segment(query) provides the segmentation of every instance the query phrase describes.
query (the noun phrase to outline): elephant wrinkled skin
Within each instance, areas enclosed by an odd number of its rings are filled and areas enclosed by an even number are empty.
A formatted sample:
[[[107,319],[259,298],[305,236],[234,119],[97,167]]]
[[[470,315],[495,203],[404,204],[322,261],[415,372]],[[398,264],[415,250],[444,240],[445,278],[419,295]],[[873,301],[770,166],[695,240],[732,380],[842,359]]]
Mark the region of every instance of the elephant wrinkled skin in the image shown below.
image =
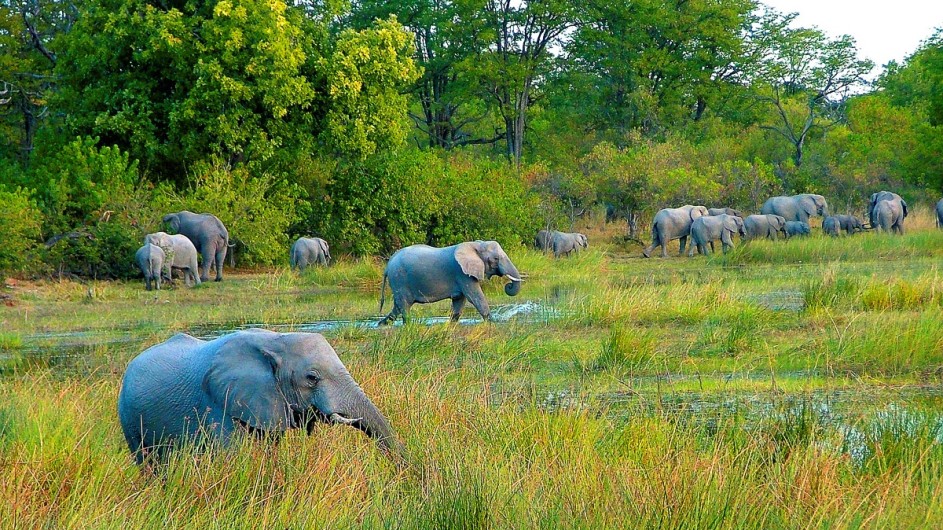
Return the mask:
[[[146,290],[148,291],[152,290],[152,282],[156,283],[156,290],[161,290],[161,278],[164,267],[165,255],[164,251],[158,246],[150,243],[146,243],[136,251],[135,258],[137,263],[144,275]]]
[[[761,209],[761,214],[769,214],[781,216],[788,221],[800,221],[808,224],[809,217],[815,215],[823,217],[828,216],[827,202],[823,196],[814,194],[801,194],[792,196],[779,196],[768,199],[763,205]]]
[[[140,465],[152,454],[162,460],[170,448],[184,441],[199,443],[214,439],[226,445],[237,431],[277,435],[289,429],[306,428],[310,433],[317,422],[351,425],[372,436],[383,450],[400,450],[389,423],[360,388],[324,337],[315,333],[279,333],[258,329],[234,332],[209,342],[184,334],[179,334],[144,351],[128,364],[118,399],[118,415],[128,446]]]
[[[688,255],[690,257],[694,255],[695,249],[703,255],[709,255],[713,250],[713,241],[721,240],[724,253],[733,247],[733,235],[738,233],[741,237],[745,236],[743,219],[737,216],[721,214],[714,216],[706,216],[698,218],[692,223],[691,232],[692,241]]]
[[[223,281],[223,264],[229,248],[229,236],[228,231],[221,221],[215,216],[207,213],[197,214],[187,211],[182,211],[165,215],[161,220],[169,225],[171,231],[181,234],[190,239],[199,252],[203,259],[202,269],[200,273],[200,281],[208,281],[209,270],[215,266],[216,272],[215,281]]]
[[[452,300],[451,320],[455,321],[459,319],[466,300],[474,306],[485,320],[490,320],[490,308],[479,283],[493,276],[507,277],[512,281],[503,288],[508,296],[516,296],[520,289],[522,280],[517,269],[498,243],[494,241],[474,241],[443,248],[438,248],[425,245],[413,245],[397,251],[388,262],[383,276],[380,305],[381,312],[385,301],[385,287],[388,280],[391,289],[394,306],[392,310],[380,323],[387,324],[401,316],[405,323],[409,308],[415,303],[428,303],[448,299]]]
[[[761,215],[751,215],[744,219],[744,226],[746,235],[745,239],[765,238],[777,240],[777,233],[782,233],[785,238],[785,229],[786,218],[778,215],[763,214]]]
[[[690,233],[691,224],[698,218],[708,215],[708,209],[703,206],[686,205],[679,208],[666,208],[659,211],[653,220],[652,227],[652,243],[643,250],[643,256],[647,258],[656,247],[661,246],[662,257],[667,257],[667,243],[674,239],[680,239],[680,255],[684,254],[687,238]]]
[[[290,252],[290,265],[292,269],[298,268],[300,271],[304,271],[306,267],[313,264],[328,266],[331,260],[328,243],[323,239],[318,237],[312,238],[300,237],[293,245]]]

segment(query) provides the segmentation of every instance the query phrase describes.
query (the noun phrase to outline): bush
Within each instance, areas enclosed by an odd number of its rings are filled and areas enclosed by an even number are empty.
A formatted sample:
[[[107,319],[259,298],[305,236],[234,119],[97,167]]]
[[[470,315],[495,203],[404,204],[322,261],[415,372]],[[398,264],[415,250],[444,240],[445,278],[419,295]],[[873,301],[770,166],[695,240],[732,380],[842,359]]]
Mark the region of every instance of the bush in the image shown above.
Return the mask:
[[[121,220],[94,223],[91,227],[79,229],[59,236],[45,252],[44,260],[54,274],[60,277],[70,275],[96,279],[125,279],[132,278],[139,274],[134,259],[135,252],[140,247],[143,233]]]
[[[12,191],[7,191],[0,187],[0,232],[3,238],[3,243],[0,247],[0,279],[5,274],[24,271],[32,264],[34,257],[33,251],[40,237],[41,221],[41,214],[26,190],[18,188]]]

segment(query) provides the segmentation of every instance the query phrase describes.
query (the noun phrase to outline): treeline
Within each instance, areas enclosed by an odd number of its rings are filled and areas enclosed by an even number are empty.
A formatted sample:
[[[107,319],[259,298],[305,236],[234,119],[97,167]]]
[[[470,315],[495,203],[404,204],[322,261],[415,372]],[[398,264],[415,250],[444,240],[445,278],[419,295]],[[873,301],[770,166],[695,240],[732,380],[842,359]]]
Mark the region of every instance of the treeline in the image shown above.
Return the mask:
[[[894,188],[913,201],[943,189],[943,36],[934,34],[903,64],[891,64],[873,86],[866,81],[874,65],[859,57],[851,37],[831,38],[751,0],[598,0],[582,4],[559,0],[431,0],[328,2],[258,0],[7,0],[0,8],[0,234],[0,271],[117,277],[133,274],[130,258],[144,233],[156,229],[163,213],[185,209],[215,213],[228,226],[243,265],[285,262],[290,240],[299,235],[322,235],[339,253],[384,254],[411,243],[448,244],[474,238],[497,239],[507,245],[531,240],[540,226],[566,227],[591,208],[627,219],[631,237],[660,206],[690,202],[755,210],[770,194],[820,192],[840,209],[856,206],[876,188]]]

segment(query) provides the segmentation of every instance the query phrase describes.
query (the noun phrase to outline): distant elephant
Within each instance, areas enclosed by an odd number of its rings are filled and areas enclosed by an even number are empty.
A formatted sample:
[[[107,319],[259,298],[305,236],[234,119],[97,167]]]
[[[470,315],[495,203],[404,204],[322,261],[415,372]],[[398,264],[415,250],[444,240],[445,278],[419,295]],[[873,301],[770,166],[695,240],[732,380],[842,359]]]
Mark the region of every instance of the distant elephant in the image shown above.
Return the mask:
[[[798,221],[787,221],[785,224],[785,234],[787,238],[798,236],[808,236],[811,232],[810,226],[807,223]]]
[[[841,230],[840,224],[838,220],[835,216],[829,216],[824,219],[822,225],[822,229],[825,234],[834,237],[839,237]]]
[[[216,271],[215,281],[223,281],[223,264],[230,246],[228,230],[216,216],[209,214],[197,214],[187,211],[182,211],[165,215],[162,219],[163,223],[168,223],[170,230],[183,235],[190,239],[199,251],[203,259],[202,270],[200,275],[201,281],[208,281],[210,267],[215,267]]]
[[[707,207],[701,206],[686,205],[679,208],[666,208],[659,211],[654,218],[652,225],[652,243],[642,251],[645,258],[650,257],[651,253],[656,247],[661,246],[662,258],[667,257],[667,245],[671,240],[680,239],[680,255],[684,254],[687,238],[690,232],[691,225],[697,218],[708,215]]]
[[[786,219],[782,216],[769,214],[751,215],[744,219],[744,226],[746,235],[746,239],[752,239],[764,237],[773,240],[777,240],[777,233],[781,233],[786,237],[785,228]]]
[[[898,233],[903,233],[903,224],[904,220],[908,215],[908,205],[898,194],[886,191],[881,191],[871,195],[868,208],[869,216],[869,220],[872,228],[879,228],[879,221],[877,213],[877,207],[882,202],[891,202],[895,205],[893,208],[884,210],[886,215],[890,211],[896,212],[891,227]]]
[[[742,212],[732,208],[727,207],[723,208],[708,208],[708,215],[713,216],[724,214],[738,217],[742,218],[744,217]]]
[[[188,287],[192,284],[199,285],[201,281],[199,275],[197,251],[192,242],[185,235],[170,235],[164,232],[156,232],[145,236],[144,242],[159,246],[165,253],[164,269],[166,279],[171,280],[171,269],[177,269],[183,271],[185,283]]]
[[[276,436],[289,429],[304,428],[310,433],[317,422],[351,425],[375,439],[382,450],[400,449],[390,424],[360,388],[324,337],[316,333],[277,333],[260,329],[250,329],[229,334],[210,341],[204,341],[182,333],[147,349],[128,363],[118,398],[118,414],[127,444],[140,465],[152,454],[161,461],[170,448],[184,441],[195,442],[218,440],[226,445],[237,431]]]
[[[768,199],[761,208],[761,214],[769,214],[778,215],[784,218],[788,221],[800,221],[808,224],[809,217],[815,215],[826,217],[828,214],[827,204],[824,196],[813,194],[801,194],[792,196],[779,196]]]
[[[864,224],[857,217],[850,215],[834,215],[839,225],[839,229],[844,231],[849,235],[866,230],[865,229]]]
[[[703,216],[693,221],[690,233],[692,240],[688,254],[689,258],[694,255],[695,249],[703,255],[708,255],[713,249],[713,241],[721,240],[724,253],[733,247],[733,237],[736,233],[742,237],[745,235],[743,219],[738,216],[721,214],[714,216]]]
[[[903,221],[905,216],[904,209],[901,203],[902,201],[883,200],[878,201],[873,211],[873,217],[872,228],[878,228],[883,231],[888,232],[892,231],[903,235]]]
[[[135,255],[135,259],[144,275],[146,290],[148,291],[152,290],[152,282],[156,283],[156,290],[161,290],[161,280],[162,270],[164,269],[165,253],[159,246],[149,243],[145,243],[145,245],[138,249]]]
[[[312,238],[301,237],[293,244],[290,254],[290,265],[292,269],[297,267],[301,272],[308,266],[312,264],[329,265],[331,258],[328,244],[324,239],[316,237]]]
[[[562,254],[567,256],[574,251],[578,252],[582,249],[588,248],[588,240],[586,235],[581,233],[569,233],[554,231],[552,233],[552,246],[554,257],[560,257]]]
[[[545,230],[541,229],[537,234],[535,238],[535,249],[545,252],[552,248],[552,235],[553,231]]]
[[[939,199],[941,200],[936,203],[935,209],[936,217],[936,228],[943,228],[943,199]]]
[[[494,241],[473,241],[438,249],[425,245],[413,245],[397,251],[390,259],[385,270],[381,287],[380,312],[385,302],[385,287],[388,280],[392,293],[394,308],[380,323],[387,324],[401,316],[405,323],[408,310],[415,303],[428,303],[448,299],[452,300],[451,320],[458,321],[466,299],[476,308],[485,320],[490,320],[490,309],[479,282],[494,276],[505,276],[511,280],[504,288],[506,295],[516,296],[520,289],[522,280],[517,269],[498,243]]]

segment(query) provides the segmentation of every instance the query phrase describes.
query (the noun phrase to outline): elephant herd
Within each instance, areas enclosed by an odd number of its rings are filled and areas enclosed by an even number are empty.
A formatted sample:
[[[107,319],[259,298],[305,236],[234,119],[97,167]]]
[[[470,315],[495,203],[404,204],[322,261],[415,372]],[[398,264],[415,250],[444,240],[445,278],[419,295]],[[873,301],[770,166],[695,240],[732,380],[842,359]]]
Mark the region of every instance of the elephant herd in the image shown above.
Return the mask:
[[[215,281],[223,281],[223,264],[228,251],[232,246],[229,242],[229,233],[224,225],[216,216],[209,214],[197,214],[187,211],[183,211],[165,215],[162,220],[175,234],[157,232],[145,235],[144,244],[135,254],[135,260],[144,274],[146,290],[151,290],[152,282],[159,291],[162,279],[171,280],[173,270],[181,271],[187,286],[197,285],[208,280],[210,268],[215,268],[216,274]],[[198,256],[203,256],[202,272],[198,264]]]
[[[665,208],[656,213],[652,223],[652,243],[643,250],[643,256],[648,258],[656,248],[661,247],[661,257],[667,257],[667,243],[676,239],[680,240],[680,255],[684,254],[688,238],[692,239],[687,256],[693,256],[696,249],[700,254],[708,254],[714,250],[714,241],[722,241],[724,253],[733,247],[733,235],[739,235],[743,241],[760,238],[776,240],[780,234],[785,238],[810,235],[809,219],[813,216],[823,217],[822,227],[824,234],[837,237],[843,231],[849,235],[865,230],[876,229],[889,232],[903,233],[903,223],[908,214],[907,203],[894,192],[883,191],[872,194],[868,205],[869,227],[854,215],[829,215],[827,202],[823,196],[814,194],[772,197],[763,204],[760,214],[744,216],[740,211],[729,208],[708,208],[697,205],[687,205],[677,208]],[[943,227],[943,198],[936,206],[937,227]]]

